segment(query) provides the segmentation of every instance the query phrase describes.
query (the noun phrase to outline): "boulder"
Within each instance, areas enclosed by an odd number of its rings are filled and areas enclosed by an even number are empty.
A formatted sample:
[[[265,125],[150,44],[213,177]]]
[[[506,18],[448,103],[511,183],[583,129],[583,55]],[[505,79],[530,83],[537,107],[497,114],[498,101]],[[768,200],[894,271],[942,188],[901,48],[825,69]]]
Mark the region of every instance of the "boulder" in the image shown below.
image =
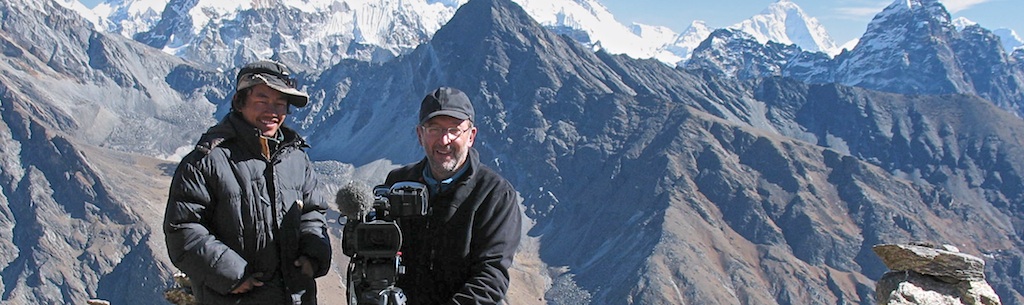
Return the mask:
[[[984,271],[984,261],[977,257],[961,253],[953,246],[940,247],[924,244],[903,245],[899,244],[887,244],[873,247],[874,251],[891,270],[883,275],[876,283],[876,295],[877,305],[909,305],[918,304],[941,305],[998,305],[1002,303],[998,296],[985,280]]]
[[[933,247],[917,245],[885,244],[873,247],[873,251],[879,256],[887,267],[893,271],[912,271],[923,274],[935,276],[952,283],[963,281],[981,281],[985,279],[984,270],[985,262],[981,259],[971,255],[960,253],[953,247],[947,247],[948,250]]]

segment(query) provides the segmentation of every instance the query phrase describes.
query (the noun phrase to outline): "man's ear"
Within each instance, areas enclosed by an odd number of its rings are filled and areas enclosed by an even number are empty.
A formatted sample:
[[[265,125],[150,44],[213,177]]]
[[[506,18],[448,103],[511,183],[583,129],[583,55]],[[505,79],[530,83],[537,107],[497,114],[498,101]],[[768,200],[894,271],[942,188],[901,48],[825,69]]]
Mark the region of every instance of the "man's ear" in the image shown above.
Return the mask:
[[[472,126],[469,131],[466,131],[470,133],[468,136],[469,138],[467,142],[468,146],[470,146],[471,147],[475,141],[475,138],[477,134],[478,130],[479,129],[475,126]]]
[[[232,98],[231,105],[232,109],[236,110],[240,110],[244,105],[245,100],[249,93],[252,88],[246,88],[239,91],[236,91]]]

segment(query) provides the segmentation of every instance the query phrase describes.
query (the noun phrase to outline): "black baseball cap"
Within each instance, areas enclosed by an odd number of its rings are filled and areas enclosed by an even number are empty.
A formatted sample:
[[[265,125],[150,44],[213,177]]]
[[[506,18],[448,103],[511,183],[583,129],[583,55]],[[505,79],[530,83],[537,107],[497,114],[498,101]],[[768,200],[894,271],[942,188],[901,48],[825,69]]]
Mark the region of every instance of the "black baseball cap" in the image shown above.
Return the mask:
[[[427,95],[422,101],[419,116],[420,125],[434,117],[441,115],[451,116],[458,119],[474,121],[475,112],[473,106],[467,95],[461,91],[457,89],[449,87],[440,87]]]
[[[236,91],[240,91],[262,83],[288,96],[288,103],[298,107],[304,107],[308,102],[309,98],[307,94],[297,89],[297,81],[292,77],[288,68],[283,64],[275,61],[267,60],[261,60],[243,66],[238,73],[236,77],[237,84]]]

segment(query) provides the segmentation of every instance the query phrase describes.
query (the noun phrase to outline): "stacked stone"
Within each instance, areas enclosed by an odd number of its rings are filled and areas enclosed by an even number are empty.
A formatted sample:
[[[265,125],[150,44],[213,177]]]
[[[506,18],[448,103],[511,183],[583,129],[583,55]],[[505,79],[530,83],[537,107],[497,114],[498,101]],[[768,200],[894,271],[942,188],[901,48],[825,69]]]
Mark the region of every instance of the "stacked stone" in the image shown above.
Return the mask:
[[[881,305],[905,305],[922,304],[951,305],[1001,305],[999,298],[985,280],[983,259],[962,253],[955,247],[947,245],[941,247],[925,244],[904,245],[900,244],[886,244],[873,247],[873,251],[879,256],[890,270],[876,282],[876,302]]]

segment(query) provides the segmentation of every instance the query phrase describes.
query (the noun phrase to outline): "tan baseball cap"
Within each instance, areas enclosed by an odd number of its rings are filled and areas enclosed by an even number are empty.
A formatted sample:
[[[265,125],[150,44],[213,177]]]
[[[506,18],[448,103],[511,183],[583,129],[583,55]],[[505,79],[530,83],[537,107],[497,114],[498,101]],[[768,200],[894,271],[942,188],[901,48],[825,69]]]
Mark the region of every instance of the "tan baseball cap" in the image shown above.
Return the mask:
[[[308,104],[309,95],[297,89],[297,80],[291,77],[289,69],[283,64],[275,61],[267,60],[262,60],[244,65],[240,70],[236,78],[237,83],[236,88],[236,92],[260,84],[265,84],[274,89],[284,94],[289,96],[288,103],[298,107],[303,107]]]

